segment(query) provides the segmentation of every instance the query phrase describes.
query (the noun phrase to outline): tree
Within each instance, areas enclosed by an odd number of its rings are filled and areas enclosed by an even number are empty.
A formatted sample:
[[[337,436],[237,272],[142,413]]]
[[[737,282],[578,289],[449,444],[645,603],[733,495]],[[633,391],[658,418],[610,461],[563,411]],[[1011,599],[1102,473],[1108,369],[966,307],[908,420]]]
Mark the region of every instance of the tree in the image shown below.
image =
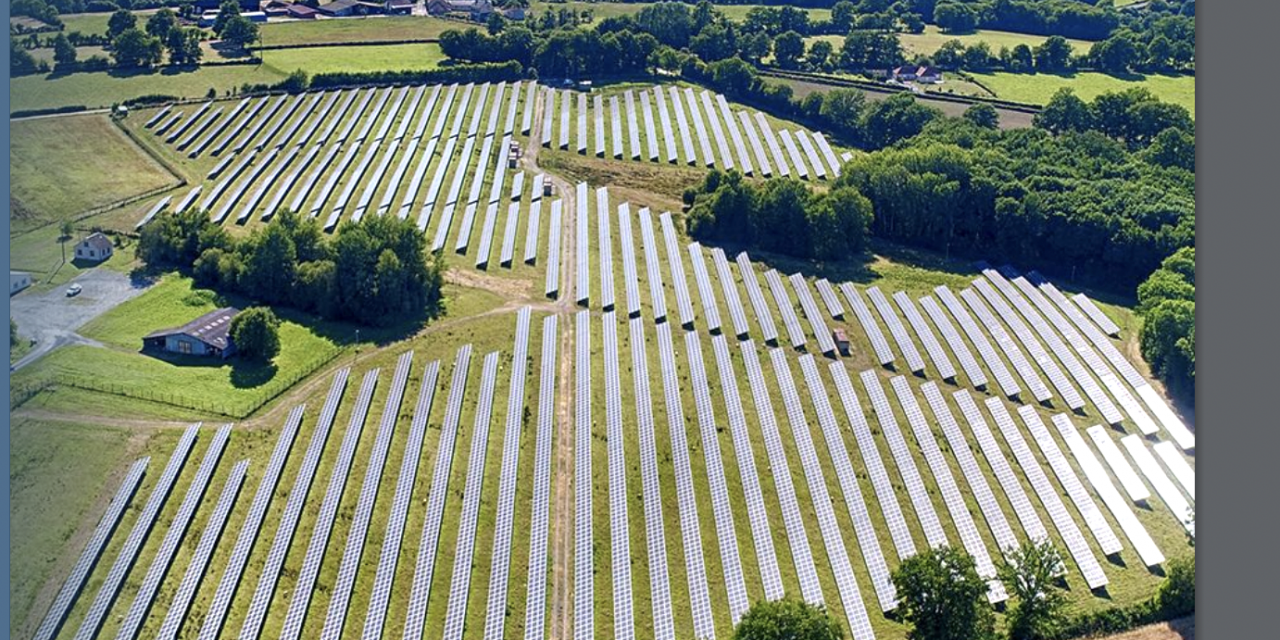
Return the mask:
[[[146,25],[146,31],[148,34],[159,38],[165,40],[171,31],[180,27],[177,16],[171,9],[164,8],[151,15],[148,19]]]
[[[1034,56],[1031,48],[1024,43],[1019,43],[1010,50],[1010,55],[1006,63],[1011,71],[1019,73],[1028,73],[1032,71],[1034,67]]]
[[[287,301],[295,280],[297,264],[297,252],[288,231],[280,225],[273,224],[265,226],[264,231],[254,234],[243,247],[241,252],[245,259],[245,270],[242,277],[244,289],[265,301],[275,303]]]
[[[776,640],[780,639],[799,640],[842,640],[845,634],[839,623],[829,615],[824,607],[812,605],[790,596],[775,601],[759,600],[747,610],[734,630],[732,640]]]
[[[856,14],[856,5],[848,0],[840,0],[831,6],[831,22],[833,27],[840,32],[847,32],[852,28]]]
[[[1173,559],[1168,563],[1167,576],[1157,591],[1156,598],[1157,606],[1168,618],[1184,616],[1195,612],[1195,558],[1191,557]]]
[[[76,49],[70,42],[64,33],[60,32],[54,39],[53,44],[56,67],[60,69],[74,67],[77,60],[77,53]]]
[[[786,68],[795,68],[804,52],[804,43],[800,34],[794,31],[787,31],[776,37],[773,45],[775,62],[780,66]]]
[[[834,46],[830,41],[824,40],[815,40],[809,47],[806,57],[808,64],[818,70],[826,70],[830,67],[834,51]]]
[[[1059,72],[1069,69],[1073,51],[1071,46],[1066,39],[1061,36],[1051,36],[1034,49],[1034,59],[1037,70],[1047,72]]]
[[[242,16],[237,15],[226,22],[221,34],[222,40],[237,47],[244,48],[258,39],[259,31],[257,24]]]
[[[201,60],[203,51],[200,45],[200,31],[196,29],[186,29],[178,27],[170,30],[166,37],[166,47],[170,63],[174,65],[189,65],[196,64]]]
[[[506,18],[499,12],[495,11],[489,17],[486,24],[486,28],[490,36],[497,35],[503,32],[507,24]]]
[[[125,9],[119,9],[110,16],[108,23],[107,33],[108,37],[114,39],[126,31],[135,28],[137,23],[137,18],[133,13]]]
[[[1122,33],[1092,45],[1089,52],[1089,58],[1095,66],[1103,70],[1114,73],[1125,73],[1142,58],[1137,44],[1130,33]]]
[[[993,130],[998,128],[999,122],[999,117],[995,108],[989,104],[983,103],[978,103],[966,109],[963,115],[963,119],[979,127]]]
[[[902,562],[892,576],[899,598],[899,613],[912,627],[907,636],[913,640],[991,640],[994,636],[994,619],[986,599],[988,584],[977,574],[973,558],[959,548],[954,547],[928,548]]]
[[[942,115],[938,109],[917,102],[911,94],[899,93],[885,99],[873,102],[865,110],[861,126],[864,141],[869,147],[876,148],[887,146],[920,133],[926,124]]]
[[[240,7],[237,0],[224,0],[221,4],[218,13],[212,26],[213,32],[221,38],[226,25],[231,19],[240,15]]]
[[[162,59],[163,48],[159,39],[148,35],[136,28],[130,28],[117,36],[113,42],[112,55],[119,67],[149,67],[160,63]]]
[[[274,358],[280,351],[279,327],[280,321],[271,309],[266,307],[252,307],[241,312],[232,319],[229,331],[229,335],[238,355],[252,361],[267,362]]]
[[[19,340],[18,335],[18,328],[15,320],[11,316],[10,323],[10,346],[11,348],[17,345]]]
[[[1072,131],[1085,131],[1092,127],[1093,119],[1090,107],[1069,88],[1062,88],[1055,93],[1039,114],[1034,117],[1034,123],[1036,127],[1042,128],[1056,134]]]
[[[1056,584],[1058,577],[1064,573],[1065,566],[1060,553],[1050,540],[1038,541],[1025,541],[1017,548],[1004,550],[1005,561],[998,568],[998,576],[1015,601],[1007,616],[1010,640],[1033,640],[1038,638],[1053,637],[1062,622],[1066,598],[1061,588]]]
[[[933,14],[934,22],[946,33],[966,33],[974,30],[977,24],[977,16],[973,9],[966,5],[948,2],[937,4]]]
[[[1195,170],[1195,137],[1187,132],[1176,128],[1170,127],[1158,134],[1144,152],[1147,160],[1155,164],[1166,167],[1176,167],[1191,171]]]
[[[10,47],[11,61],[10,72],[12,76],[19,76],[33,74],[40,71],[41,66],[27,49],[15,38],[10,38]]]

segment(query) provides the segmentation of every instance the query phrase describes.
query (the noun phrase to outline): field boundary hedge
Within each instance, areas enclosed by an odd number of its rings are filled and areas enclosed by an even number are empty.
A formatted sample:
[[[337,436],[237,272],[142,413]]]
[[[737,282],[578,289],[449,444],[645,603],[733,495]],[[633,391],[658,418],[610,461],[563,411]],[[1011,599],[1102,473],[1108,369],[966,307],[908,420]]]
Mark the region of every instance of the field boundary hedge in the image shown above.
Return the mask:
[[[916,94],[907,88],[870,81],[816,73],[792,71],[763,66],[759,71],[762,76],[812,82],[835,86],[848,87],[883,93],[911,93],[922,99],[943,101],[961,104],[970,104],[985,103],[1000,108],[1032,114],[1040,113],[1043,106],[1000,99],[928,92]]]

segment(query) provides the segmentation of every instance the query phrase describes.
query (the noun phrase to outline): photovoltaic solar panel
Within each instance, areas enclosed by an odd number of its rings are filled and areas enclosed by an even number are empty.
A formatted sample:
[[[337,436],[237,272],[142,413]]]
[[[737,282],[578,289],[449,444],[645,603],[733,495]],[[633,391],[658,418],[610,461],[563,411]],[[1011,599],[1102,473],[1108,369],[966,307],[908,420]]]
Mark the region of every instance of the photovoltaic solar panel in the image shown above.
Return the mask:
[[[645,532],[652,607],[654,640],[674,640],[675,636],[665,539],[659,468],[652,403],[648,374],[643,319],[633,316],[629,324],[638,436],[641,455],[640,466],[644,499],[642,503],[645,522]]]
[[[760,170],[760,174],[764,177],[772,177],[773,171],[767,153],[758,135],[749,115],[744,110],[736,113],[742,131],[746,133],[747,139],[755,155],[756,162]]]
[[[600,304],[602,309],[609,310],[613,308],[615,304],[614,290],[612,233],[610,221],[612,210],[609,204],[608,192],[606,186],[596,189],[596,210],[598,238],[598,249],[600,272]]]
[[[1177,482],[1193,501],[1195,498],[1195,472],[1172,443],[1165,441],[1155,443],[1152,447],[1161,460]]]
[[[779,275],[776,270],[771,269],[765,272],[765,279],[769,287],[775,303],[782,317],[784,325],[787,331],[789,340],[793,348],[802,348],[808,341],[801,328],[792,302]]]
[[[744,174],[749,176],[754,175],[754,167],[748,154],[743,138],[728,102],[722,94],[716,94],[716,100],[719,111],[734,147],[738,155],[738,163]]]
[[[1051,418],[1054,425],[1084,472],[1086,477],[1112,513],[1125,535],[1129,540],[1146,566],[1154,567],[1164,562],[1165,557],[1136,516],[1127,502],[1114,485],[1102,464],[1085,442],[1067,416],[1063,414],[1056,414]]]
[[[835,177],[839,177],[841,173],[841,163],[823,134],[819,132],[813,132],[812,136],[814,143],[830,167],[831,174]]]
[[[530,523],[530,546],[526,573],[528,590],[525,617],[525,640],[543,640],[545,627],[548,554],[548,529],[550,505],[552,449],[555,429],[557,352],[558,339],[558,316],[551,314],[543,319],[542,352],[540,371],[537,428]]]
[[[546,264],[545,287],[545,292],[548,297],[557,298],[559,291],[559,277],[561,266],[560,262],[561,258],[560,254],[562,227],[562,215],[563,201],[558,199],[551,202],[551,207],[548,234],[548,247]]]
[[[974,559],[978,574],[988,582],[988,601],[994,604],[1008,599],[1008,594],[997,576],[997,571],[975,522],[969,512],[963,496],[942,453],[906,378],[900,375],[890,379],[890,384],[918,445],[937,482],[942,497],[965,549]]]
[[[526,97],[524,103],[524,109],[521,122],[521,132],[524,136],[530,134],[532,125],[532,117],[535,110],[534,101],[536,100],[537,82],[530,82],[526,91]]]
[[[713,247],[711,251],[714,265],[721,284],[726,303],[729,309],[731,321],[734,327],[734,336],[741,337],[747,335],[749,329],[745,312],[730,265],[724,252],[720,247]]]
[[[657,330],[664,395],[676,482],[681,531],[695,638],[715,638],[715,632],[708,589],[708,580],[704,564],[698,511],[686,433],[685,419],[680,396],[681,388],[676,369],[670,322],[657,324]]]
[[[1146,486],[1115,443],[1105,428],[1099,425],[1094,425],[1085,430],[1109,467],[1120,482],[1130,500],[1136,503],[1145,501],[1150,498],[1150,493]]]
[[[911,372],[920,374],[925,368],[925,364],[909,335],[890,304],[877,287],[866,288],[866,293],[882,318],[902,353]]]
[[[772,348],[770,355],[798,452],[800,456],[815,513],[828,559],[853,640],[873,640],[874,634],[848,556],[817,453],[812,441],[801,401],[792,378],[785,354],[781,348]]]
[[[721,324],[719,310],[715,298],[714,288],[712,287],[701,245],[695,242],[686,246],[689,254],[708,330],[714,333],[721,331]]]
[[[1069,408],[1077,410],[1083,407],[1084,403],[1078,392],[1042,345],[1035,335],[1007,304],[996,290],[986,280],[978,279],[973,282],[974,287],[986,300],[1000,317],[1008,324],[1032,358],[1040,367]]]
[[[1142,474],[1151,485],[1174,517],[1190,532],[1194,534],[1195,524],[1192,515],[1191,505],[1164,472],[1138,435],[1130,434],[1120,439],[1120,443],[1124,446]]]
[[[983,361],[994,375],[1002,393],[1008,397],[1015,397],[1020,393],[1021,389],[987,338],[961,303],[945,286],[940,285],[934,289],[938,298],[957,320],[965,334],[974,345]],[[935,319],[944,334],[955,333],[954,326],[949,329],[943,328],[945,316],[934,300],[927,296],[920,301]],[[970,374],[971,382],[980,370],[974,361],[975,373]],[[962,366],[967,368],[965,356],[961,356]],[[953,350],[960,354],[959,347],[953,344]],[[966,359],[973,360],[971,352]],[[946,326],[950,326],[950,322],[945,322]],[[931,301],[926,305],[925,300]]]
[[[1018,373],[1036,401],[1045,402],[1052,397],[1052,394],[1015,342],[1008,334],[1000,323],[981,300],[978,294],[971,289],[965,289],[960,292],[960,296],[969,306],[982,324],[990,332],[992,337]],[[948,297],[942,296],[945,303]]]
[[[836,347],[831,333],[814,299],[802,274],[796,273],[788,277],[801,304],[801,308],[813,331],[822,352],[828,354],[835,354]]]
[[[657,131],[652,111],[649,91],[640,90],[639,97],[641,104],[641,112],[643,120],[647,154],[648,161],[654,162],[658,161],[660,152],[658,144]],[[664,121],[664,126],[669,128],[669,121]]]
[[[612,140],[612,154],[615,159],[621,159],[625,153],[623,131],[618,97],[615,95],[609,98],[611,134]]]
[[[349,369],[343,368],[336,374],[329,390],[318,421],[280,518],[280,523],[266,559],[238,637],[244,640],[257,640],[270,605],[280,573],[290,547],[317,468],[349,376]],[[260,485],[249,517],[237,543],[228,567],[200,633],[200,640],[214,640],[220,636],[221,627],[253,544],[253,536],[245,533],[255,517],[259,527],[270,501],[264,484]],[[281,467],[287,454],[287,448],[283,451],[278,443],[270,464],[275,465],[279,455]]]
[[[293,590],[292,597],[282,625],[281,640],[295,640],[301,636],[311,602],[311,598],[325,557],[332,528],[339,508],[378,378],[379,369],[372,369],[365,373],[349,423],[330,477],[330,482],[316,517],[316,523]]]
[[[795,173],[798,178],[805,180],[809,180],[809,172],[791,133],[785,129],[780,129],[779,134],[792,166],[794,167]]]
[[[543,114],[544,116],[541,129],[541,142],[542,146],[549,147],[551,143],[554,112],[555,96],[554,89],[549,88],[545,88],[543,94]]]
[[[663,233],[669,267],[676,294],[677,304],[681,325],[690,326],[694,321],[695,317],[689,292],[687,279],[680,254],[676,233],[671,214],[665,211],[659,218]]]
[[[764,114],[756,111],[755,116],[756,123],[759,127],[770,151],[776,168],[776,172],[779,176],[786,177],[790,175],[790,170],[784,153],[767,119]]]
[[[518,202],[511,202],[508,206],[507,214],[500,253],[500,265],[509,267],[513,263],[517,230],[519,222],[520,207]]]
[[[685,98],[696,134],[702,159],[707,167],[722,167],[718,165],[712,148],[712,144],[696,98],[691,88],[685,88],[684,92]]]
[[[365,475],[349,530],[345,548],[340,562],[336,579],[330,590],[330,600],[320,637],[329,640],[342,637],[353,588],[364,551],[373,510],[380,488],[387,455],[394,435],[403,396],[412,364],[413,352],[408,350],[398,358],[391,385],[382,414],[373,450],[365,468]]]
[[[1105,315],[1087,295],[1081,293],[1071,297],[1072,301],[1079,306],[1082,311],[1106,334],[1114,337],[1119,335],[1120,329],[1110,318]]]
[[[725,475],[717,437],[719,429],[715,419],[708,378],[701,349],[700,337],[696,331],[687,331],[684,336],[697,417],[702,438],[702,447],[706,462],[706,473],[712,496],[712,505],[732,623],[736,625],[749,606]]]
[[[603,96],[596,94],[593,98],[592,104],[593,108],[594,140],[594,150],[597,157],[603,158],[607,151],[607,145],[605,133],[605,122]]]
[[[747,254],[745,252],[738,254],[736,261],[751,304],[761,331],[761,338],[766,342],[776,343],[778,338],[777,330],[761,289],[758,278]]]
[[[460,640],[463,636],[466,614],[470,592],[470,584],[479,513],[492,411],[492,404],[496,380],[499,352],[494,350],[486,356],[483,364],[480,396],[472,434],[471,449],[463,494],[463,502],[449,594],[441,637],[445,640]]]
[[[592,640],[594,636],[594,575],[593,547],[591,445],[592,438],[591,379],[590,312],[583,310],[576,313],[575,346],[574,479],[575,506],[573,640]]]
[[[851,283],[846,282],[838,285],[868,337],[878,360],[882,366],[886,366],[894,361],[895,357],[873,316],[861,296]]]
[[[191,482],[177,511],[173,517],[129,608],[120,623],[115,637],[119,640],[131,640],[136,636],[152,605],[161,583],[168,571],[182,541],[185,537],[195,513],[203,498],[230,436],[231,424],[225,424],[217,430]]]
[[[959,465],[971,492],[977,502],[999,551],[1005,552],[1012,548],[1017,548],[1019,543],[1008,523],[1006,518],[971,450],[969,442],[961,431],[950,409],[935,382],[931,381],[921,384],[921,389],[940,428],[948,442],[949,448]]]
[[[735,169],[736,165],[722,126],[710,93],[704,90],[700,94],[702,108],[712,133],[720,162],[720,168],[727,170]]]
[[[1048,533],[991,432],[986,420],[968,391],[960,390],[953,393],[953,397],[960,409],[999,484],[1003,489],[1010,504],[1028,537],[1037,542],[1048,539]],[[953,442],[952,448],[954,452],[958,448]]]
[[[988,398],[986,404],[998,428],[1022,469],[1024,475],[1044,506],[1090,589],[1099,589],[1109,582],[1086,540],[1045,474],[999,398]]]
[[[986,374],[980,367],[962,338],[937,302],[930,296],[925,296],[919,299],[921,305],[942,334],[944,339],[956,356],[970,383],[976,388],[985,388],[987,384]]]
[[[1023,405],[1017,409],[1019,415],[1060,484],[1088,527],[1104,554],[1111,555],[1117,554],[1122,550],[1122,545],[1104,516],[1064,455],[1041,418],[1033,407]]]
[[[525,245],[523,257],[524,262],[531,265],[537,263],[538,247],[539,243],[541,210],[543,201],[539,198],[531,201],[529,207],[529,215],[526,227]],[[548,235],[555,235],[554,231]]]
[[[828,312],[834,320],[842,318],[845,312],[844,308],[835,292],[835,290],[826,278],[820,278],[815,281],[815,286]]]
[[[624,93],[625,110],[627,118],[628,137],[630,156],[632,160],[639,160],[642,153],[640,144],[639,129],[635,104],[634,92],[629,90]]]
[[[493,238],[495,231],[496,223],[499,207],[498,203],[494,202],[486,205],[486,209],[485,218],[479,245],[477,248],[475,256],[475,264],[477,268],[487,265],[492,251]]]
[[[667,162],[674,164],[678,162],[678,154],[676,142],[668,109],[664,99],[661,86],[655,86],[653,89],[654,102],[656,103],[663,132],[663,142],[666,152],[666,158]],[[685,142],[688,145],[687,139]]]
[[[84,586],[89,574],[97,563],[139,486],[150,461],[150,457],[143,457],[131,464],[120,487],[112,499],[81,554],[57,594],[34,636],[35,640],[50,640],[57,635],[71,608]]]
[[[686,114],[683,107],[679,91],[675,86],[669,86],[669,92],[673,105],[673,111],[675,112],[679,130],[679,134],[686,160],[687,165],[697,165],[697,157]]]
[[[560,126],[558,147],[563,150],[569,149],[570,131],[571,92],[567,90],[561,90],[560,120]]]
[[[522,82],[516,82],[512,88],[511,97],[510,97],[502,131],[504,135],[513,135],[514,131],[516,115],[518,111],[521,86]]]
[[[574,283],[576,302],[581,305],[586,305],[590,298],[590,223],[588,211],[589,188],[585,182],[577,183],[575,200],[576,210],[576,222],[575,226],[577,231],[575,246],[576,264],[576,275]]]
[[[940,376],[945,380],[955,379],[956,375],[954,366],[934,334],[919,312],[914,303],[904,292],[898,291],[893,294],[893,298],[924,346]]]
[[[200,426],[198,422],[185,430],[156,485],[139,515],[107,575],[100,586],[98,592],[75,635],[76,640],[92,640],[97,634],[135,561],[175,483],[194,445]]]
[[[622,259],[624,276],[624,286],[626,298],[626,312],[628,317],[635,316],[640,313],[640,299],[637,270],[632,232],[630,205],[624,202],[618,206],[617,213],[621,255]]]
[[[608,477],[610,552],[612,573],[614,638],[629,640],[635,637],[634,608],[631,589],[631,560],[626,482],[627,466],[625,456],[620,373],[617,343],[617,319],[614,311],[606,311],[601,317],[604,349],[605,411],[608,452],[607,472]]]
[[[362,640],[380,640],[383,635],[388,605],[397,569],[408,514],[431,409],[439,379],[440,364],[438,360],[429,363],[423,371],[418,398],[414,408],[408,439],[403,448],[401,468],[396,483],[396,488],[387,522],[377,569],[371,591],[362,633]]]
[[[440,533],[448,491],[448,487],[472,354],[472,346],[468,344],[461,347],[456,353],[444,418],[441,429],[422,531],[407,610],[403,638],[422,638],[428,603],[432,585]]]
[[[804,130],[799,129],[794,132],[795,139],[799,144],[810,166],[815,177],[825,180],[827,177],[827,172],[813,144]]]
[[[897,594],[865,503],[837,421],[818,368],[812,355],[804,354],[799,361],[828,451],[852,522],[864,560],[882,611],[891,611],[897,607]],[[829,363],[836,366],[843,366],[836,363]]]
[[[664,321],[667,316],[664,288],[656,241],[650,212],[648,208],[641,208],[638,213],[639,224],[647,275],[647,281],[655,321]]]
[[[579,93],[577,102],[578,109],[577,120],[576,151],[581,154],[586,154],[588,140],[587,135],[587,97],[585,93]]]
[[[168,104],[161,109],[143,124],[145,128],[151,128],[158,122],[168,115],[172,109],[173,105],[172,104]]]

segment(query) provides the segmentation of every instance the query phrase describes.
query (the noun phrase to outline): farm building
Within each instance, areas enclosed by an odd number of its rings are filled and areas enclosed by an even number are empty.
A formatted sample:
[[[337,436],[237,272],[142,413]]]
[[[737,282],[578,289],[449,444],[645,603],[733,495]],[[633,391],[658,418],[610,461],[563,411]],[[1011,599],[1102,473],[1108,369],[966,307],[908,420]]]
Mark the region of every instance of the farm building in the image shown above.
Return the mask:
[[[320,5],[317,8],[320,13],[334,17],[344,17],[353,15],[357,12],[360,3],[355,0],[335,0],[335,1]]]
[[[894,79],[902,81],[914,81],[933,84],[939,83],[943,81],[943,74],[941,70],[935,67],[926,65],[905,65],[893,69],[893,75]]]
[[[11,296],[29,287],[32,283],[32,279],[29,273],[11,270],[10,275],[10,294]]]
[[[100,262],[110,258],[113,253],[113,246],[109,238],[99,232],[95,232],[78,243],[75,248],[74,255],[76,260],[84,260]]]
[[[226,307],[211,312],[197,318],[180,327],[158,330],[143,337],[143,350],[163,351],[185,355],[208,356],[226,358],[234,354],[235,350],[234,345],[229,336],[230,324],[239,311],[233,307]]]

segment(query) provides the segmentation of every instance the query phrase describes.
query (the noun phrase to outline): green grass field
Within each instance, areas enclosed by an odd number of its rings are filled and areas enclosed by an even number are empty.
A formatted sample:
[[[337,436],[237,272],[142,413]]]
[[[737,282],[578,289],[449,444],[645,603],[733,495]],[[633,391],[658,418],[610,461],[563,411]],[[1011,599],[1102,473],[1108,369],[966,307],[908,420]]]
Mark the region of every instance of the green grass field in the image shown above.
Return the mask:
[[[80,116],[14,121],[11,126],[10,167],[11,174],[12,232],[18,233],[75,216],[87,210],[175,183],[176,179],[143,152],[104,115],[86,115]]]
[[[274,83],[284,78],[285,74],[265,65],[208,65],[192,70],[166,70],[144,73],[120,73],[113,71],[92,72],[53,76],[30,75],[10,79],[11,111],[42,109],[77,105],[92,108],[108,107],[117,102],[157,93],[183,98],[195,98],[207,95],[211,89],[222,95],[237,90],[244,84]]]
[[[292,21],[269,23],[261,27],[262,45],[266,47],[345,43],[353,44],[386,41],[435,40],[443,31],[466,26],[459,23],[431,17],[402,16],[392,17],[347,18],[336,20]]]
[[[300,68],[310,74],[338,72],[365,72],[385,70],[423,70],[436,68],[444,58],[438,44],[420,44],[310,47],[266,50],[261,52],[264,66],[286,75]]]
[[[909,54],[931,55],[949,40],[959,40],[967,47],[980,42],[986,42],[994,55],[998,53],[1002,47],[1012,48],[1020,44],[1026,44],[1034,49],[1046,40],[1048,36],[1043,36],[1003,31],[978,29],[970,33],[958,34],[943,33],[936,25],[926,25],[924,32],[920,34],[899,34],[900,41],[905,51]],[[1075,39],[1067,39],[1075,55],[1086,53],[1093,42]]]
[[[977,80],[990,89],[1001,99],[1034,104],[1046,104],[1057,90],[1064,88],[1072,89],[1078,97],[1089,100],[1105,92],[1120,91],[1135,87],[1146,88],[1161,100],[1184,106],[1195,116],[1195,77],[1191,75],[1136,75],[1131,78],[1119,77],[1093,72],[1082,72],[1069,75],[1037,74],[1016,74],[1004,72],[970,74]]]

